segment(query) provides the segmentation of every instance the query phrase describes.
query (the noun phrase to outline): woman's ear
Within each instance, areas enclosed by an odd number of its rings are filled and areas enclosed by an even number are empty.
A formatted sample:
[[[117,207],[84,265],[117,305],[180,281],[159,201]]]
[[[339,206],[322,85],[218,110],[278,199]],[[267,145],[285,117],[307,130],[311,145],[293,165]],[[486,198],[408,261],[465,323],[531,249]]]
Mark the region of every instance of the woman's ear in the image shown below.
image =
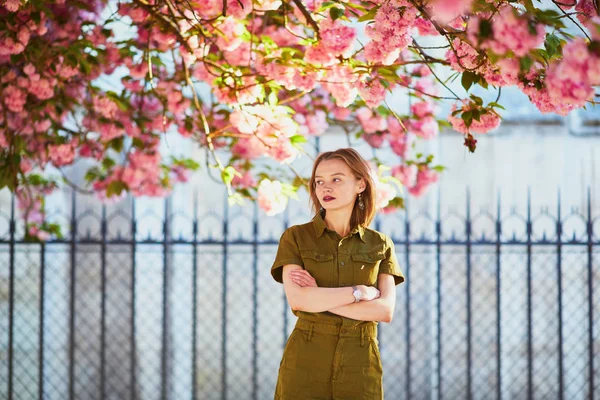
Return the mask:
[[[358,183],[358,187],[359,191],[358,193],[362,193],[366,188],[366,184],[363,178],[360,178]]]

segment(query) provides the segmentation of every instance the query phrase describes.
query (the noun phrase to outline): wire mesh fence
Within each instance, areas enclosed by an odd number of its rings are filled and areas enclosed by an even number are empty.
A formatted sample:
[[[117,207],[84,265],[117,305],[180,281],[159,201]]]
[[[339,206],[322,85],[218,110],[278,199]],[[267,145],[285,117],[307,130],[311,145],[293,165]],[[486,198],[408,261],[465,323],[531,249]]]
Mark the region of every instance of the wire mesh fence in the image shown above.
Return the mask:
[[[289,224],[307,220],[308,216],[290,211],[269,225],[255,207],[237,215],[225,205],[222,213],[208,212],[200,216],[195,205],[188,213],[172,206],[171,198],[148,210],[137,210],[135,201],[115,206],[78,207],[75,193],[57,214],[69,228],[65,239],[41,244],[22,242],[22,228],[15,222],[14,207],[0,210],[0,399],[272,399],[283,347],[295,321],[281,288],[268,274],[281,231]],[[379,216],[374,227],[392,236],[407,283],[398,287],[396,313],[392,323],[379,325],[386,399],[600,399],[600,216],[592,216],[590,196],[586,208],[561,215],[560,201],[556,212],[533,210],[528,201],[525,212],[473,210],[468,200],[463,213],[421,210]]]

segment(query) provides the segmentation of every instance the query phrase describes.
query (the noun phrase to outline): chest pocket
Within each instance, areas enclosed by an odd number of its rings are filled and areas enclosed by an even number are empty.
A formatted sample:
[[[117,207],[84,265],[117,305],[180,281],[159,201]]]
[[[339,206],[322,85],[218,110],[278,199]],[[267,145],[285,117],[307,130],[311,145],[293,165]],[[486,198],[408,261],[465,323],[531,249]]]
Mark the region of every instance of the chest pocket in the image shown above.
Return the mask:
[[[380,262],[385,258],[385,254],[381,251],[375,251],[377,252],[362,253],[358,253],[351,256],[353,261],[354,284],[361,284],[369,286],[376,286]]]
[[[301,250],[301,256],[304,265],[304,269],[307,270],[316,281],[319,287],[333,287],[333,260],[334,256],[331,254],[317,252],[313,250]]]

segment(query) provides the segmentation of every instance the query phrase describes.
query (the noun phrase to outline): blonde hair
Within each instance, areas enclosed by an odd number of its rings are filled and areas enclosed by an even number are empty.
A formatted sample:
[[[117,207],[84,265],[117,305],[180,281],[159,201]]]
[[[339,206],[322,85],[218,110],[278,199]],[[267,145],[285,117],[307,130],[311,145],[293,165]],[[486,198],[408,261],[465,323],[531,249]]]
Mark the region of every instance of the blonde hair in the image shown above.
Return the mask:
[[[359,226],[368,227],[375,215],[375,210],[376,196],[374,183],[371,174],[371,169],[369,165],[356,150],[349,148],[342,148],[336,150],[322,153],[317,157],[313,165],[311,177],[309,183],[309,190],[310,200],[315,216],[320,210],[320,203],[315,190],[315,176],[318,165],[323,161],[330,160],[342,160],[351,170],[356,179],[363,179],[366,186],[361,196],[364,204],[364,210],[360,210],[358,206],[358,195],[350,219],[350,227],[353,229]]]

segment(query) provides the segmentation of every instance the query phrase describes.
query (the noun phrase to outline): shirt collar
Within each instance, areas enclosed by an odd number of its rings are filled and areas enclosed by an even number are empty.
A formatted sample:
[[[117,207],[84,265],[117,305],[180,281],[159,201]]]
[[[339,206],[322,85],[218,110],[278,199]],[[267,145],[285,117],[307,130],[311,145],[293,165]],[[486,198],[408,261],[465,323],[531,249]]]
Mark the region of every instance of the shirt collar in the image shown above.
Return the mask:
[[[315,231],[317,238],[321,237],[327,228],[326,224],[324,220],[321,212],[317,212],[312,221]],[[357,233],[362,241],[366,243],[364,237],[364,228],[361,224],[356,227],[349,233],[349,237],[350,236]]]

